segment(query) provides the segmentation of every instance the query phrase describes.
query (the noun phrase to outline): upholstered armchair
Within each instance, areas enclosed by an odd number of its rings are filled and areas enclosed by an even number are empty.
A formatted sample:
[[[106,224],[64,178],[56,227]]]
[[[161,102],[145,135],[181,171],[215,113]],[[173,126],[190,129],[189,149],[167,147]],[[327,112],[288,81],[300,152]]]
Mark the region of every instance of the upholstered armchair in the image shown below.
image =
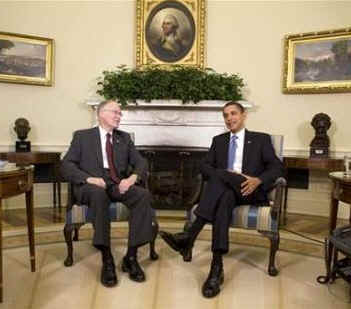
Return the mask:
[[[92,213],[90,208],[86,205],[78,205],[75,203],[74,196],[72,193],[72,184],[69,184],[70,197],[69,198],[70,202],[67,208],[66,215],[66,219],[64,229],[64,235],[67,246],[67,256],[63,264],[67,267],[73,265],[73,244],[72,239],[77,242],[79,239],[79,230],[84,224],[88,223],[92,223]],[[110,203],[110,218],[111,222],[117,222],[128,221],[129,213],[129,209],[122,203],[119,202],[115,203]],[[155,250],[155,240],[157,236],[159,227],[156,218],[156,214],[154,209],[153,212],[153,220],[152,224],[153,234],[152,240],[149,245],[150,245],[150,260],[158,260],[158,255]],[[74,238],[73,236],[74,231]]]
[[[67,246],[67,256],[63,264],[67,267],[73,265],[73,248],[72,235],[74,241],[79,241],[79,230],[85,223],[92,223],[92,210],[86,205],[77,205],[73,192],[73,183],[68,183],[68,202],[66,214],[66,219],[64,229],[64,235]],[[111,222],[117,222],[128,221],[129,211],[127,207],[122,203],[118,202],[116,203],[111,203],[109,209]],[[159,229],[155,210],[153,210],[153,215],[152,226],[153,234],[152,240],[150,243],[150,260],[158,260],[158,255],[155,250],[155,241]],[[145,179],[142,184],[147,187],[147,180]],[[131,137],[134,141],[134,136],[132,133]]]
[[[272,276],[277,276],[278,271],[275,265],[275,259],[276,253],[279,248],[280,235],[279,232],[279,226],[281,210],[285,192],[286,184],[286,180],[283,178],[278,178],[275,182],[274,186],[269,193],[269,205],[263,206],[247,205],[243,205],[233,208],[231,227],[236,228],[255,230],[270,239],[270,253],[268,269],[268,274]],[[272,135],[271,137],[273,146],[278,157],[282,160],[283,135]],[[198,205],[197,203],[192,209],[187,212],[187,221],[185,225],[185,230],[189,228],[196,218],[194,211]]]

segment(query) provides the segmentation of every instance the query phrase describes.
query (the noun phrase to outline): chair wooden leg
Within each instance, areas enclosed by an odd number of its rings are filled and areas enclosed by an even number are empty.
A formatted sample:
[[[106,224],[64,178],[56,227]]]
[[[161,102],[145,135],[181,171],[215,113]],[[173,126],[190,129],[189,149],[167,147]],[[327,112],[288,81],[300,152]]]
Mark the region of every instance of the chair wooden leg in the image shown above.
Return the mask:
[[[64,264],[67,268],[68,267],[73,265],[73,253],[72,236],[73,226],[71,225],[66,224],[64,228],[64,235],[67,246],[67,256],[64,262]]]
[[[338,250],[337,250],[334,245],[333,250],[332,259],[331,268],[330,281],[328,282],[332,283],[336,280],[337,276],[336,269],[337,271],[338,254]]]
[[[189,220],[187,220],[184,225],[183,230],[185,232],[187,232],[190,228],[192,226],[192,222]]]
[[[279,247],[280,238],[279,233],[270,233],[272,234],[268,235],[269,238],[271,243],[270,250],[270,254],[268,270],[268,274],[271,276],[277,276],[279,271],[277,269],[275,265],[275,260],[276,252],[278,251]]]
[[[73,241],[79,241],[79,228],[74,228],[74,232]]]
[[[150,259],[153,260],[157,260],[159,257],[155,250],[155,241],[158,234],[159,227],[157,221],[153,221],[152,226],[152,241],[150,241]]]

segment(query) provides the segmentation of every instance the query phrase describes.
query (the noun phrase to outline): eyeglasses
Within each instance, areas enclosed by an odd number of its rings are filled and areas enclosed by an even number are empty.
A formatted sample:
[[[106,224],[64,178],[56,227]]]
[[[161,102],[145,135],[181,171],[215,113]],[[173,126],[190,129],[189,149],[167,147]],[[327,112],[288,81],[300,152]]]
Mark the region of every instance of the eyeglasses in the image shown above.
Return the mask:
[[[123,116],[122,112],[116,110],[110,109],[103,109],[103,111],[108,111],[114,114],[115,115],[122,117]]]

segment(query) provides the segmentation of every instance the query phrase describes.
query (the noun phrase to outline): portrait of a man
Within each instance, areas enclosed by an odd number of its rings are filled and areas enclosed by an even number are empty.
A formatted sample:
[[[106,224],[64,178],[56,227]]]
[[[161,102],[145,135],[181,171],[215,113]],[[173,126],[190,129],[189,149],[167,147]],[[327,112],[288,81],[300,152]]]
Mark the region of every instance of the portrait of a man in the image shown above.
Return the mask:
[[[147,18],[145,30],[145,36],[147,45],[151,53],[158,59],[164,62],[171,63],[178,61],[185,57],[189,52],[194,44],[195,36],[195,23],[192,15],[189,11],[186,6],[179,2],[171,1],[164,1],[155,7]]]

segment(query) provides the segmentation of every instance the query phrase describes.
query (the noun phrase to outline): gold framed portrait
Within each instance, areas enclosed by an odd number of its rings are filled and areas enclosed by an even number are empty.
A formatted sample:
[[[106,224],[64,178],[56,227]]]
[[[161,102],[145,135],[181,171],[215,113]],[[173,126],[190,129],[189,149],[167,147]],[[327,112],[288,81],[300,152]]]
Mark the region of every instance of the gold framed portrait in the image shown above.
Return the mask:
[[[35,36],[19,34],[4,32],[0,32],[0,82],[5,82],[37,85],[52,86],[53,82],[53,41],[52,39]]]
[[[204,44],[205,30],[205,17],[206,13],[205,0],[137,0],[136,14],[137,18],[136,57],[136,63],[137,67],[148,65],[191,65],[200,67],[204,67],[205,48]]]
[[[351,92],[351,28],[346,28],[342,29],[289,35],[285,36],[284,43],[283,83],[282,88],[283,93],[288,94],[338,93],[339,92]]]

